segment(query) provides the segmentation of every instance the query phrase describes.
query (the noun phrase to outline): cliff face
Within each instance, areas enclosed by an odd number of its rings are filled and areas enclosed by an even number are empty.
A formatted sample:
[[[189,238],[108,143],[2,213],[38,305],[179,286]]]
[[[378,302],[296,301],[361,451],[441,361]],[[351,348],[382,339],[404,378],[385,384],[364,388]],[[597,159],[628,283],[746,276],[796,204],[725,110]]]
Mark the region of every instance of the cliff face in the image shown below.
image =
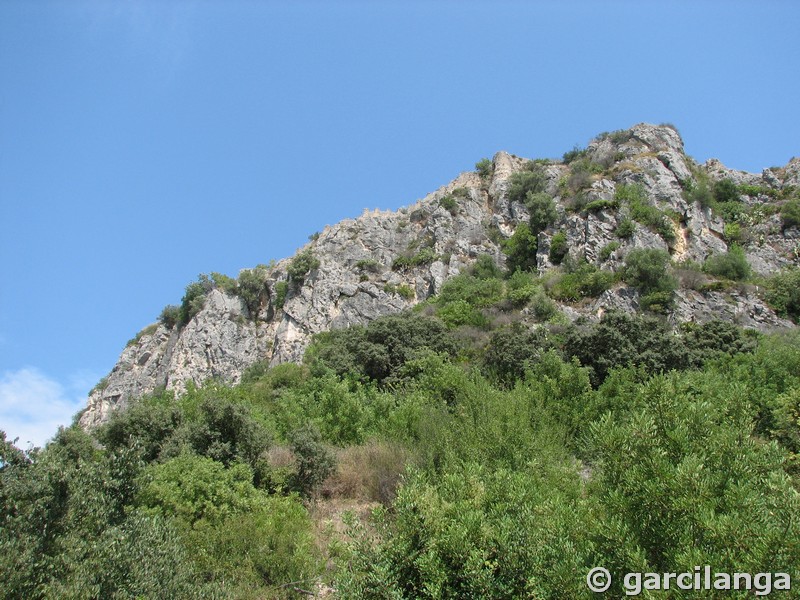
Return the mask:
[[[207,294],[203,308],[184,325],[168,328],[162,324],[145,329],[123,352],[115,368],[91,394],[79,422],[85,427],[97,426],[132,399],[162,387],[181,392],[190,381],[198,383],[213,377],[236,383],[245,369],[260,359],[274,364],[301,359],[313,333],[364,323],[382,315],[397,312],[435,295],[447,279],[470,266],[480,255],[488,254],[501,266],[506,261],[500,244],[530,217],[525,204],[508,199],[511,175],[524,169],[528,161],[502,152],[494,156],[491,175],[465,173],[415,204],[395,212],[373,211],[328,227],[297,253],[310,250],[318,264],[300,278],[290,276],[294,259],[285,259],[265,269],[261,303],[251,312],[241,297],[215,288]],[[574,165],[552,162],[545,164],[546,192],[555,199],[558,212],[556,222],[538,235],[537,266],[542,273],[553,266],[548,255],[553,237],[558,230],[565,234],[570,255],[609,270],[620,270],[626,253],[633,248],[660,248],[669,251],[674,262],[697,261],[727,250],[724,221],[699,203],[687,201],[686,189],[698,184],[699,175],[713,182],[730,178],[737,186],[752,186],[753,194],[739,196],[757,217],[749,224],[747,240],[741,242],[753,271],[764,276],[799,261],[800,235],[796,228],[782,231],[781,215],[757,207],[769,205],[768,192],[800,185],[800,159],[793,159],[786,167],[753,174],[730,170],[714,159],[697,166],[684,153],[682,139],[672,127],[640,124],[627,131],[598,137],[586,149],[584,157],[603,171],[580,175]],[[758,329],[789,327],[793,324],[776,316],[759,298],[755,286],[740,286],[726,291],[679,289],[670,319],[674,322],[720,318]],[[576,194],[584,205],[599,200],[612,201],[620,185],[640,184],[651,204],[673,216],[674,235],[668,243],[663,236],[637,222],[631,237],[619,239],[614,231],[629,215],[619,207],[609,206],[591,210],[574,206]],[[639,299],[636,291],[619,284],[596,299],[562,307],[568,317],[597,316],[608,308],[637,311]],[[573,177],[585,177],[578,195],[569,190]],[[614,252],[603,252],[613,241],[621,244]]]

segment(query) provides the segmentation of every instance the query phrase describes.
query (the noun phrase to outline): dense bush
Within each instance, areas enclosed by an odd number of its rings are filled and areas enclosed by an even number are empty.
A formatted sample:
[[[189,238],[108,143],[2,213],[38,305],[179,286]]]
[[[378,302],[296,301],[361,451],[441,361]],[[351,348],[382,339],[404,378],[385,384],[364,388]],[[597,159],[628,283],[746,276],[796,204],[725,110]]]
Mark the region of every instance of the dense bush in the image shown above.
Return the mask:
[[[186,325],[204,307],[206,298],[209,292],[214,288],[214,284],[208,276],[204,274],[200,274],[197,281],[187,285],[180,307],[180,316],[179,325]]]
[[[550,261],[554,264],[560,264],[564,257],[568,251],[567,238],[565,232],[558,232],[551,237],[549,253],[548,256]]]
[[[477,162],[475,166],[476,170],[481,178],[484,179],[488,178],[492,172],[493,165],[491,160],[487,158],[484,158]]]
[[[525,199],[525,204],[528,209],[530,215],[529,222],[532,234],[537,234],[544,230],[555,221],[558,215],[554,200],[547,193],[528,193]]]
[[[672,293],[678,284],[670,272],[670,257],[666,251],[657,249],[636,249],[629,252],[625,258],[624,280],[630,285],[638,289],[642,295],[658,292]]]
[[[537,264],[536,259],[536,255],[538,247],[538,241],[537,237],[526,223],[520,223],[517,227],[512,236],[503,242],[502,249],[507,257],[507,267],[509,272],[512,273],[517,270],[528,271],[536,269]]]
[[[711,275],[737,281],[741,281],[747,279],[750,274],[750,266],[742,248],[735,244],[732,244],[728,252],[713,255],[706,259],[703,266],[703,270]]]
[[[782,229],[785,230],[789,228],[800,226],[800,200],[792,200],[785,203],[781,208],[780,212],[782,219]]]
[[[599,323],[578,322],[569,328],[565,337],[564,352],[567,357],[575,357],[584,365],[592,369],[594,383],[601,383],[612,369],[630,366],[642,367],[647,373],[658,373],[685,367],[687,360],[686,349],[670,331],[663,322],[653,317],[637,317],[618,312],[611,311],[604,314]]]
[[[583,261],[567,269],[566,273],[557,278],[549,291],[550,295],[557,300],[568,302],[576,302],[583,298],[590,297],[597,297],[612,286],[617,279],[617,275],[610,271],[600,269],[589,263]]]
[[[251,318],[256,318],[267,297],[266,279],[267,275],[266,267],[258,266],[253,269],[247,269],[240,272],[236,285],[236,292],[243,300],[247,308]]]
[[[800,269],[795,267],[786,269],[770,278],[767,282],[766,298],[772,307],[780,314],[788,317],[797,323],[800,322]]]
[[[317,335],[306,358],[317,367],[327,367],[340,374],[352,374],[382,382],[391,376],[420,349],[428,348],[436,352],[454,355],[457,349],[456,343],[441,320],[416,314],[400,314],[380,318],[373,321],[366,327],[352,327],[345,330],[335,330]]]
[[[166,305],[159,316],[159,322],[168,329],[172,329],[181,322],[181,310],[180,306],[174,305]]]
[[[628,218],[623,218],[619,223],[617,227],[614,232],[616,236],[622,239],[626,239],[631,238],[635,231],[635,224],[632,220]]]
[[[497,330],[492,336],[486,350],[483,361],[483,371],[489,376],[506,385],[512,385],[514,381],[523,377],[526,369],[531,368],[538,360],[541,353],[548,348],[547,333],[545,328],[529,329],[518,323],[505,328]]]
[[[291,261],[287,269],[287,273],[290,281],[297,282],[302,282],[309,272],[319,267],[320,262],[313,254],[311,249],[306,249],[295,256]]]
[[[534,195],[544,191],[547,183],[547,178],[544,168],[540,165],[533,162],[529,162],[522,171],[513,174],[510,179],[510,185],[508,191],[508,197],[510,201],[525,203],[529,195]]]

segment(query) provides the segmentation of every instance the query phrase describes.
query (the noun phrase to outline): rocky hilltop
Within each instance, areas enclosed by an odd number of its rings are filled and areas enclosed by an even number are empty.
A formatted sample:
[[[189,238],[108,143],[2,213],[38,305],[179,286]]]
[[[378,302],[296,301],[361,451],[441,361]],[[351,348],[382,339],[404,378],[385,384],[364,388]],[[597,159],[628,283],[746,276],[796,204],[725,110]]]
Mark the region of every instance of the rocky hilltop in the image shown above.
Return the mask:
[[[676,270],[728,251],[734,242],[742,248],[753,272],[764,277],[799,262],[800,234],[796,226],[781,217],[780,207],[785,191],[800,185],[800,159],[792,159],[788,165],[754,174],[728,169],[715,159],[700,165],[685,155],[682,138],[672,126],[640,124],[628,130],[599,135],[585,148],[566,153],[564,161],[530,161],[501,151],[474,172],[465,173],[411,206],[395,211],[367,211],[356,219],[347,219],[320,232],[293,257],[243,272],[238,282],[205,280],[190,307],[144,329],[127,345],[114,369],[91,393],[79,422],[85,427],[94,427],[132,399],[162,387],[180,392],[190,383],[216,378],[236,383],[246,368],[258,361],[300,361],[313,333],[365,323],[380,316],[404,310],[436,294],[446,280],[470,267],[480,255],[489,255],[500,266],[505,266],[504,244],[530,216],[529,205],[510,194],[515,174],[528,170],[540,174],[542,191],[555,201],[556,216],[537,235],[535,266],[542,274],[557,267],[554,262],[583,260],[607,271],[620,271],[627,253],[640,247],[668,250]],[[687,269],[667,316],[674,323],[720,318],[761,330],[793,326],[765,304],[756,285],[712,285],[695,269]],[[595,298],[588,297],[559,306],[570,320],[582,315],[596,319],[605,309],[639,310],[640,292],[619,282]],[[732,219],[701,200],[706,187],[725,180],[734,192],[739,212]],[[639,216],[620,191],[638,189],[649,208]],[[566,256],[552,250],[555,243],[564,248]]]

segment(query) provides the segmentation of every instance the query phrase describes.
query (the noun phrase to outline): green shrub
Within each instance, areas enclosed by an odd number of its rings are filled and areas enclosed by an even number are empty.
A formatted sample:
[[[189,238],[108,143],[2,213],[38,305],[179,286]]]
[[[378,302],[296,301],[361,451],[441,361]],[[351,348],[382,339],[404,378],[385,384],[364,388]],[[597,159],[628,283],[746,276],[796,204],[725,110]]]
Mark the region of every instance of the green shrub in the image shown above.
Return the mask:
[[[620,242],[612,241],[601,248],[599,255],[601,261],[605,261],[609,259],[614,252],[621,246]]]
[[[528,162],[524,170],[513,174],[510,179],[510,185],[508,191],[508,196],[509,200],[522,203],[526,201],[528,194],[537,194],[543,192],[547,183],[547,178],[543,167],[532,162]]]
[[[630,251],[625,258],[624,280],[630,285],[638,289],[643,296],[655,292],[665,292],[670,293],[675,290],[677,283],[670,272],[670,257],[666,251],[658,249],[638,249]]]
[[[398,257],[392,262],[392,270],[407,270],[413,268],[430,264],[441,258],[436,253],[433,248],[425,247],[415,254],[410,256],[406,255],[402,255]]]
[[[181,307],[176,305],[168,305],[163,308],[161,313],[159,316],[159,322],[164,325],[168,329],[172,329],[180,323],[181,315]]]
[[[746,238],[746,232],[739,223],[733,222],[735,223],[727,223],[724,225],[723,236],[728,243],[742,243]]]
[[[490,306],[499,302],[503,296],[503,282],[495,278],[483,279],[467,274],[460,274],[451,278],[444,283],[436,299],[437,304],[443,305],[460,300],[464,301],[472,306],[481,308]]]
[[[723,179],[714,183],[713,188],[713,194],[715,201],[719,203],[736,202],[740,202],[740,194],[738,188],[731,179]]]
[[[597,297],[610,288],[618,278],[612,271],[599,270],[593,265],[583,262],[572,271],[561,275],[550,290],[550,295],[557,300],[567,302],[576,302],[585,297]]]
[[[411,300],[415,297],[415,293],[413,289],[406,284],[402,284],[396,285],[388,283],[384,285],[383,290],[387,293],[392,294],[396,294],[407,300]]]
[[[289,440],[291,449],[296,458],[297,465],[296,472],[292,480],[292,486],[294,490],[307,497],[313,495],[322,483],[335,470],[335,458],[331,451],[326,448],[322,442],[320,432],[311,425],[307,425],[292,433]]]
[[[616,236],[622,239],[626,239],[631,238],[635,231],[635,225],[633,221],[629,218],[625,218],[620,221],[615,231]]]
[[[592,162],[586,157],[582,157],[574,160],[570,163],[570,174],[567,180],[567,187],[574,192],[589,188],[594,180],[594,175],[603,171],[603,166]]]
[[[226,275],[216,272],[211,272],[211,278],[215,287],[223,291],[228,294],[235,294],[237,290],[237,281]]]
[[[677,337],[673,335],[665,323],[655,317],[648,316],[630,315],[617,311],[609,311],[604,314],[599,323],[593,323],[583,320],[577,322],[569,327],[565,336],[564,353],[567,358],[576,357],[582,365],[592,368],[592,379],[595,385],[604,381],[612,369],[634,365],[642,368],[648,373],[658,373],[686,367],[687,359],[686,350]]]
[[[589,212],[598,212],[602,210],[610,209],[614,209],[618,208],[619,204],[616,200],[599,199],[588,203],[583,208]]]
[[[532,234],[537,234],[544,230],[556,220],[558,214],[554,200],[550,196],[545,193],[535,193],[529,192],[526,196],[524,201],[530,215],[529,221]]]
[[[476,163],[475,167],[477,172],[482,179],[486,179],[490,177],[492,172],[493,164],[491,160],[487,158],[484,158]]]
[[[766,297],[767,301],[775,310],[780,315],[791,318],[795,322],[800,322],[800,270],[796,267],[790,267],[768,279],[766,283]]]
[[[800,200],[792,200],[787,202],[781,207],[780,212],[782,219],[782,229],[785,230],[794,227],[800,227]]]
[[[484,328],[488,326],[488,320],[481,311],[466,301],[459,299],[441,306],[437,311],[437,315],[450,329],[466,325],[475,327]]]
[[[562,159],[565,164],[569,164],[576,160],[583,158],[587,155],[587,149],[583,148],[576,144],[573,149],[564,153]]]
[[[537,266],[536,255],[538,247],[538,240],[536,234],[533,233],[527,223],[520,223],[512,236],[503,242],[502,249],[507,257],[507,265],[508,271],[512,273],[517,270],[527,271],[535,269]]]
[[[317,370],[326,367],[341,375],[349,374],[359,378],[370,379],[380,383],[397,373],[400,368],[418,352],[424,348],[450,356],[456,355],[458,346],[442,320],[413,313],[402,313],[374,319],[367,327],[353,327],[321,333],[315,336],[305,358]]]
[[[750,276],[750,266],[742,248],[735,244],[732,244],[728,252],[719,254],[714,254],[705,260],[703,270],[708,274],[736,281],[741,281]]]
[[[568,251],[567,238],[565,232],[558,232],[552,237],[549,252],[549,260],[554,264],[560,264],[564,257]]]
[[[257,267],[253,269],[247,269],[240,272],[236,285],[236,292],[243,300],[247,308],[251,318],[255,318],[262,306],[267,296],[266,280],[267,274],[265,267]]]
[[[626,202],[630,208],[630,215],[632,219],[641,223],[661,235],[668,242],[675,240],[675,235],[672,222],[664,212],[649,202],[642,186],[638,184],[631,185],[619,185],[615,193],[615,199],[619,202]]]
[[[480,254],[470,269],[470,273],[475,277],[479,279],[498,279],[502,277],[502,271],[497,265],[493,257],[488,254]]]
[[[319,267],[320,263],[318,259],[313,254],[311,249],[306,249],[295,256],[291,261],[287,269],[287,274],[291,282],[300,282],[304,281],[306,275],[311,271]]]
[[[439,200],[439,205],[449,212],[452,216],[456,216],[458,212],[458,204],[455,198],[451,195],[446,195]]]
[[[200,274],[197,281],[187,285],[180,307],[180,325],[186,325],[204,306],[207,295],[215,286],[208,276],[204,274]]]
[[[275,292],[276,296],[275,301],[275,305],[277,309],[282,309],[285,303],[286,298],[288,293],[289,285],[287,281],[278,281],[275,285]]]
[[[526,369],[531,368],[537,361],[541,353],[549,347],[546,330],[540,327],[532,330],[518,323],[514,323],[510,326],[497,330],[492,336],[484,354],[483,363],[483,371],[493,378],[509,386],[513,385],[514,381],[523,377]]]
[[[379,273],[381,270],[381,265],[376,260],[372,259],[361,259],[355,263],[355,269],[362,271],[368,271],[374,273]]]

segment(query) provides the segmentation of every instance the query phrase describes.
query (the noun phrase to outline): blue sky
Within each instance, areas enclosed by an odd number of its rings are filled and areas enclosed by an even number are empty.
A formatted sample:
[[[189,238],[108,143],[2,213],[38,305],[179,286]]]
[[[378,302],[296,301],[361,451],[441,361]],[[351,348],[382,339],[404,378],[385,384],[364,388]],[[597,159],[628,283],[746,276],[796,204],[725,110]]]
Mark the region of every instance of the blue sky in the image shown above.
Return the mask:
[[[800,3],[789,1],[567,2],[61,2],[6,0],[0,6],[0,429],[38,445],[82,406],[88,389],[112,367],[127,340],[156,318],[164,305],[179,302],[185,286],[201,272],[219,271],[235,276],[240,269],[290,255],[315,231],[369,208],[397,208],[415,201],[500,149],[527,157],[557,157],[603,131],[628,127],[638,122],[672,122],[681,131],[688,153],[700,161],[716,156],[730,167],[757,172],[800,154],[799,86]]]

